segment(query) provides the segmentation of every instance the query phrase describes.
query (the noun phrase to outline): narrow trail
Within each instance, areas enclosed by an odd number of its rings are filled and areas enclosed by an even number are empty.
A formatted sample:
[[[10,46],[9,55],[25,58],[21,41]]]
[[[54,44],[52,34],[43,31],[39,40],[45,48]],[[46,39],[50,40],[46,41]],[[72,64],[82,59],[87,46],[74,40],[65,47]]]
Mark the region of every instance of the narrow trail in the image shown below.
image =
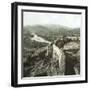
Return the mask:
[[[59,68],[62,68],[62,60],[66,59],[65,58],[65,56],[62,49],[58,49],[60,48],[58,47],[54,44],[53,43],[52,48],[53,56],[52,54],[53,60],[57,60],[59,65]],[[46,40],[43,38],[39,36],[34,33],[33,32],[33,37],[30,39],[38,42],[47,43],[50,45],[52,43],[50,41]],[[48,52],[48,48],[47,51]],[[48,55],[48,53],[46,54]]]
[[[39,42],[51,44],[51,42],[47,40],[46,40],[43,38],[39,36],[34,33],[32,33],[33,37],[30,39],[38,42]]]

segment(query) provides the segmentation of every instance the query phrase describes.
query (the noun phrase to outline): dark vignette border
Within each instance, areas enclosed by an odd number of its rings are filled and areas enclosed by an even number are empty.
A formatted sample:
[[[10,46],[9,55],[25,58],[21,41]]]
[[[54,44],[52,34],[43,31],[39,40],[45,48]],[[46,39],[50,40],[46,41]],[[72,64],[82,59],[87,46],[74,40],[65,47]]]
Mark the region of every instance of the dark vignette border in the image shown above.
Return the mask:
[[[50,85],[54,85],[63,84],[67,84],[82,83],[87,83],[88,81],[88,66],[87,62],[88,64],[87,58],[88,60],[87,56],[88,58],[88,52],[87,48],[88,50],[88,44],[87,46],[88,42],[88,35],[87,37],[88,29],[88,7],[84,6],[80,6],[66,5],[51,4],[35,3],[30,3],[18,2],[14,2],[16,3],[12,3],[11,8],[11,85],[14,87],[18,87],[31,86],[35,86]],[[28,84],[30,83],[26,84],[18,84],[18,58],[17,60],[18,56],[18,51],[17,53],[18,49],[18,32],[17,34],[18,26],[18,11],[17,7],[20,5],[27,6],[47,7],[62,8],[81,9],[85,10],[85,27],[86,25],[85,30],[86,30],[85,35],[86,40],[85,43],[85,57],[86,55],[85,60],[86,60],[85,65],[85,80],[70,81],[58,82],[54,82],[40,83]]]

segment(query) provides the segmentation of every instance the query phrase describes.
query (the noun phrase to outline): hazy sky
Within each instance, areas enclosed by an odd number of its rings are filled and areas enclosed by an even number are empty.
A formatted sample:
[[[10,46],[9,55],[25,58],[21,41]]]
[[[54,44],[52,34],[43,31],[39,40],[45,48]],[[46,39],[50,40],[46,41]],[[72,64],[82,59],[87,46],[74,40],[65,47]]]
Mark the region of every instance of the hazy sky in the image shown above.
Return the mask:
[[[81,15],[79,14],[64,14],[58,13],[60,14],[56,13],[58,14],[52,13],[46,13],[32,12],[24,12],[23,16],[24,14],[23,18],[24,17],[23,21],[24,20],[23,24],[24,22],[24,26],[29,25],[34,25],[41,24],[39,25],[51,24],[55,24],[67,26],[73,28],[80,27],[81,25]]]

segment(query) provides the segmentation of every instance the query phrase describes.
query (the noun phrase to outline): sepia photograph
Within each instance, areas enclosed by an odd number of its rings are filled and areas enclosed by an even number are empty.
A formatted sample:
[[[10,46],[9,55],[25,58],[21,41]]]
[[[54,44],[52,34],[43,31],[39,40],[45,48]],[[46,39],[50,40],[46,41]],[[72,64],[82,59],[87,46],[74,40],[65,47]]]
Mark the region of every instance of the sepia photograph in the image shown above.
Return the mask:
[[[86,6],[82,6],[62,5],[55,4],[33,3],[16,2],[12,3],[12,10],[11,8],[12,14],[11,12],[12,18],[12,39],[11,37],[12,45],[12,52],[11,71],[11,85],[14,87],[30,86],[51,85],[62,84],[87,83],[87,8]]]
[[[32,11],[24,11],[23,9],[23,20],[22,43],[22,65],[22,75],[23,73],[22,77],[38,77],[53,76],[72,75],[80,75],[80,36],[81,18],[81,13],[66,13],[62,12],[56,13],[50,12],[44,12],[36,11],[38,12]]]

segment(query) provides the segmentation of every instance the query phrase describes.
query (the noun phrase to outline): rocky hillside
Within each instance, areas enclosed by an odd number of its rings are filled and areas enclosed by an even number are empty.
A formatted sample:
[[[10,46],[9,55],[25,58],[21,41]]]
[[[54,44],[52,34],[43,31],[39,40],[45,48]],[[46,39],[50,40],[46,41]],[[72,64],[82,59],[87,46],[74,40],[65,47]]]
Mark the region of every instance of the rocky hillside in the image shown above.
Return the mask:
[[[75,30],[71,30],[71,28],[63,27],[59,26],[57,27],[50,25],[52,26],[28,26],[24,28],[23,37],[23,77],[35,77],[46,76],[63,75],[73,75],[80,74],[80,41],[79,37],[80,35],[79,28],[76,29],[76,32]],[[32,33],[34,33],[39,37],[40,37],[45,40],[49,41],[51,43],[46,42],[42,42],[38,41],[41,40],[40,38],[32,39],[34,37]]]

